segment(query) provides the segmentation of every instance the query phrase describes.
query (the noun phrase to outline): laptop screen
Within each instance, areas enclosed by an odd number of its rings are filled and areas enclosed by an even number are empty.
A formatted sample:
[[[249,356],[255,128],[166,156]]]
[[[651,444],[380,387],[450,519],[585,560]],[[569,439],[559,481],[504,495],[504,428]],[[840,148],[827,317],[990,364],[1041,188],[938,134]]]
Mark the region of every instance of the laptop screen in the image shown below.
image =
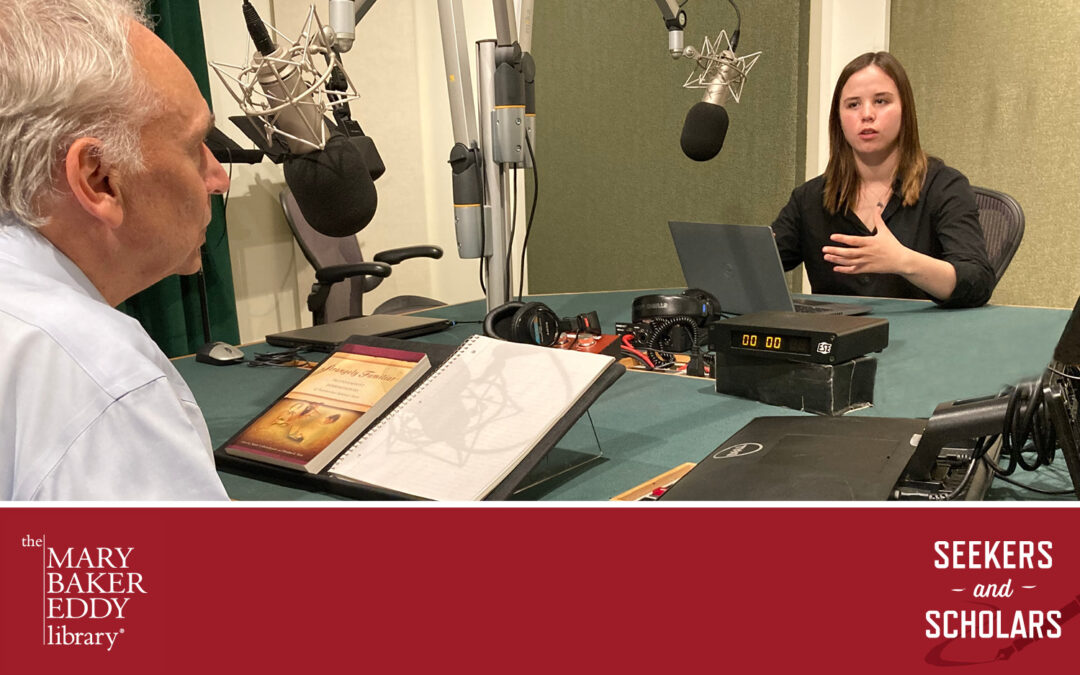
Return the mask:
[[[764,226],[696,223],[672,221],[669,225],[684,277],[689,288],[698,288],[709,292],[716,297],[725,313],[744,314],[762,311],[793,311],[792,302],[771,228]]]

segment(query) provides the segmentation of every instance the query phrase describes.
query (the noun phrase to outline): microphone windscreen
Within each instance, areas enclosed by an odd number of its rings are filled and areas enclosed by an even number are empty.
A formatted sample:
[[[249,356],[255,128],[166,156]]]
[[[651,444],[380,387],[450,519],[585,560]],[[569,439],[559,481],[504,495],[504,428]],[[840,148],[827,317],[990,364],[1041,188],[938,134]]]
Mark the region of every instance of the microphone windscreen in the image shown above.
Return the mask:
[[[723,106],[701,101],[690,108],[685,119],[680,141],[684,154],[691,159],[697,161],[707,161],[716,156],[722,147],[728,127],[728,114]]]
[[[284,172],[286,183],[293,194],[303,216],[316,231],[327,236],[340,237],[355,235],[371,221],[377,209],[377,192],[363,155],[344,135],[332,135],[322,150],[287,158],[284,162]]]

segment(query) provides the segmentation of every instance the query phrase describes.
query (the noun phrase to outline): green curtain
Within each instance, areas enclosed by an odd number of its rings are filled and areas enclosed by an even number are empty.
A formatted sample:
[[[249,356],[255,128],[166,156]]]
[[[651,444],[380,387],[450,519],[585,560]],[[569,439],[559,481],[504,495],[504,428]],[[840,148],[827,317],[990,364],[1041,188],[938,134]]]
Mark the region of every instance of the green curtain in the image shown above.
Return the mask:
[[[169,277],[122,303],[119,309],[138,319],[158,345],[170,357],[192,353],[205,342],[197,276],[174,276]],[[240,342],[223,201],[220,196],[212,196],[212,217],[203,251],[203,267],[207,291],[211,334],[213,339],[235,343]],[[190,0],[151,0],[148,4],[148,12],[153,20],[155,33],[171,47],[192,73],[205,99],[211,103],[199,4]]]

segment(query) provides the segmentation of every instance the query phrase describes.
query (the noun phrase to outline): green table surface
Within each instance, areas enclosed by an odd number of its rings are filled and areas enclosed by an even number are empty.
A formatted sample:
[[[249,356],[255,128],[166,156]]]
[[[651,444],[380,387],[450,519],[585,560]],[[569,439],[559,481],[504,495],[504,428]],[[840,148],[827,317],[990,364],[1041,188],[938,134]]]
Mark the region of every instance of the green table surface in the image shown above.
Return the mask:
[[[880,353],[873,406],[850,414],[889,417],[928,417],[941,402],[996,394],[1004,386],[1039,375],[1046,366],[1070,313],[1066,310],[1024,307],[993,306],[964,310],[944,310],[924,301],[860,298],[873,307],[873,315],[890,321],[889,347]],[[755,417],[806,414],[797,411],[716,393],[710,379],[628,371],[590,409],[603,458],[529,494],[543,500],[606,500],[685,462],[697,462]],[[188,357],[174,361],[203,410],[216,448],[306,373],[297,369],[205,366]],[[632,299],[648,291],[611,292],[536,296],[562,317],[597,310],[604,332],[614,332],[615,321],[629,321]],[[480,332],[485,303],[476,301],[438,308],[422,314],[455,320],[455,327],[416,340],[455,345],[469,335]],[[230,497],[243,500],[297,500],[337,498],[220,472]],[[1033,472],[1019,472],[1013,477],[1044,489],[1065,490],[1072,486],[1061,455],[1052,465]],[[596,443],[587,418],[582,418],[557,446],[569,450],[596,452]],[[996,479],[987,499],[1047,499]],[[276,349],[261,343],[243,348],[247,354]]]

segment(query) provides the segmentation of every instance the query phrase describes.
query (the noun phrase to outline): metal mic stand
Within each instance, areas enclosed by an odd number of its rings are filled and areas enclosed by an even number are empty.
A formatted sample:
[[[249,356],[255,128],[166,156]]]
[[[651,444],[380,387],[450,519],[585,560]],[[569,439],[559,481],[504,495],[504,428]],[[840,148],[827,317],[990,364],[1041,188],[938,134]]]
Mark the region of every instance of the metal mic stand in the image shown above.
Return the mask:
[[[535,149],[533,97],[530,92],[535,72],[530,53],[532,30],[532,0],[523,0],[521,30],[518,34],[513,0],[492,0],[498,39],[476,42],[476,53],[478,78],[479,134],[473,96],[461,0],[439,0],[438,7],[455,145],[450,156],[453,178],[455,227],[460,258],[484,258],[487,275],[487,307],[489,311],[509,301],[513,289],[510,228],[512,218],[509,183],[511,168],[527,166],[526,135]]]
[[[520,0],[520,32],[515,16],[515,0],[492,0],[497,39],[476,42],[476,53],[478,76],[479,134],[471,79],[462,0],[438,0],[438,11],[455,143],[448,158],[452,169],[455,229],[459,258],[483,258],[487,276],[486,295],[488,311],[505,303],[512,297],[511,224],[512,219],[509,184],[511,171],[515,167],[532,168],[532,160],[528,148],[536,149],[534,80],[535,68],[531,53],[533,17],[533,0]],[[354,21],[357,25],[377,0],[364,0],[355,3]]]

